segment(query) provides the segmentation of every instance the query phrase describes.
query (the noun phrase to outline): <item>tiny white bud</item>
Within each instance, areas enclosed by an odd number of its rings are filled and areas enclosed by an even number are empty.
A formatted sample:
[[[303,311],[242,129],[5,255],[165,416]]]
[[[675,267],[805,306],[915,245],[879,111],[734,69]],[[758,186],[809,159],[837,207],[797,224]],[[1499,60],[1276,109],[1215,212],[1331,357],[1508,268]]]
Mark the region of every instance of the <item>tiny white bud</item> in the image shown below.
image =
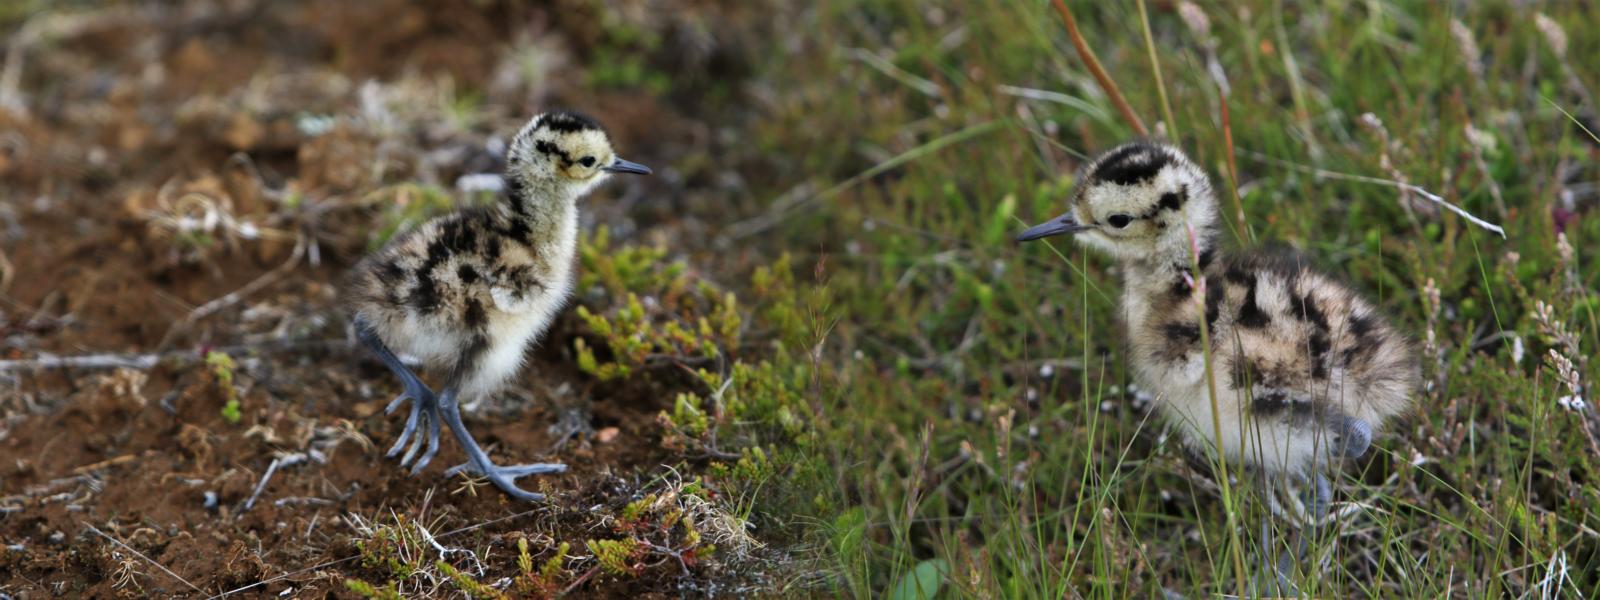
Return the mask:
[[[504,189],[504,181],[501,175],[490,173],[465,174],[456,179],[456,186],[458,190],[469,193],[478,191],[499,192]]]

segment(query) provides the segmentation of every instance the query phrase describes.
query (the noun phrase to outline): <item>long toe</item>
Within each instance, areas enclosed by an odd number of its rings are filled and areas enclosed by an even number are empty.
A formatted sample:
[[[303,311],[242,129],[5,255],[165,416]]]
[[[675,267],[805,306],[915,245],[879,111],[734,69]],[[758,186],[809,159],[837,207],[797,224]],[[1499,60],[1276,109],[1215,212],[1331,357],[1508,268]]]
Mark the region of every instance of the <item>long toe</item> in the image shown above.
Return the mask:
[[[412,435],[412,440],[411,445],[400,462],[401,466],[409,465],[416,457],[427,441],[425,436],[420,434]],[[422,415],[424,427],[436,419],[425,411]]]
[[[565,472],[567,468],[566,464],[554,463],[532,463],[530,464],[513,465],[501,467],[497,467],[497,471],[501,474],[514,478],[530,475],[561,473]]]
[[[515,478],[531,475],[543,474],[562,473],[567,470],[567,465],[559,463],[530,463],[517,465],[501,466],[491,466],[490,473]],[[462,472],[482,476],[487,474],[471,462],[456,465],[446,470],[445,475],[450,477]]]
[[[539,493],[526,491],[516,486],[514,482],[509,478],[503,477],[490,477],[491,481],[504,492],[517,499],[530,502],[538,502],[544,500],[545,496]]]
[[[542,501],[544,494],[526,490],[517,487],[517,478],[525,475],[544,474],[544,472],[561,472],[566,469],[565,464],[554,464],[559,469],[551,470],[528,470],[528,472],[520,472],[520,467],[553,467],[546,464],[522,464],[522,466],[506,467],[495,467],[490,473],[490,482],[494,482],[495,486],[516,499],[522,501],[535,502]]]
[[[415,431],[422,411],[422,407],[420,402],[414,402],[404,427],[401,433],[395,443],[388,451],[386,456],[392,458],[399,454]],[[391,408],[395,404],[391,403]]]
[[[385,415],[390,415],[402,405],[407,400],[411,398],[407,393],[403,392],[394,398],[387,406],[385,410]]]
[[[1336,430],[1338,449],[1345,458],[1354,458],[1364,455],[1371,445],[1372,431],[1370,424],[1361,419],[1345,416],[1336,426]]]
[[[431,418],[430,423],[427,449],[410,471],[412,475],[417,475],[427,466],[439,451],[440,429],[440,423],[438,418]]]
[[[490,479],[502,490],[512,496],[525,501],[540,501],[544,499],[544,495],[523,490],[514,484],[515,479],[529,475],[565,472],[567,468],[565,464],[547,463],[534,463],[530,464],[503,466],[491,466],[488,474]]]
[[[534,463],[504,466],[492,465],[482,466],[469,462],[450,467],[445,474],[450,477],[462,472],[486,477],[504,492],[516,498],[527,501],[542,501],[545,495],[524,490],[514,483],[516,479],[531,475],[561,473],[567,471],[567,465],[558,463]]]

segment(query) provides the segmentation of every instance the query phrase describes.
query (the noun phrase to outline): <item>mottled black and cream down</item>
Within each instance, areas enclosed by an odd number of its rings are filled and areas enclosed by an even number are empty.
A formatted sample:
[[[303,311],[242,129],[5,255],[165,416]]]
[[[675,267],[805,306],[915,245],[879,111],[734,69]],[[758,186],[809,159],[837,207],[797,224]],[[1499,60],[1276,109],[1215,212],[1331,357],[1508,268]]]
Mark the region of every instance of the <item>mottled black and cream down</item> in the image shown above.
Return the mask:
[[[1019,235],[1020,242],[1070,232],[1077,241],[1116,258],[1125,282],[1122,301],[1136,381],[1151,393],[1191,446],[1207,450],[1215,447],[1231,460],[1281,475],[1313,479],[1325,506],[1327,484],[1321,473],[1334,458],[1358,456],[1366,452],[1374,431],[1407,408],[1420,376],[1410,341],[1393,328],[1373,305],[1344,283],[1312,267],[1304,257],[1289,249],[1249,250],[1226,253],[1219,248],[1218,205],[1208,176],[1176,147],[1144,141],[1125,144],[1096,157],[1085,168],[1064,214]],[[1221,438],[1216,437],[1202,345],[1202,323],[1207,330],[1216,385]],[[1192,277],[1195,263],[1203,277]]]
[[[388,406],[391,413],[409,399],[412,407],[404,430],[388,454],[392,457],[413,441],[401,464],[415,460],[413,474],[426,466],[437,452],[441,418],[465,450],[470,462],[453,469],[482,474],[514,497],[533,500],[542,496],[519,489],[512,480],[525,475],[563,471],[564,464],[539,464],[504,467],[493,465],[460,421],[458,402],[492,393],[520,369],[526,347],[539,337],[564,305],[572,287],[578,227],[577,201],[613,173],[650,174],[650,169],[617,157],[604,130],[593,120],[575,113],[553,112],[532,118],[508,146],[504,200],[492,206],[465,209],[433,220],[399,236],[356,266],[347,293],[358,335],[399,377],[405,391]],[[393,354],[393,350],[417,358],[447,378],[436,395]]]

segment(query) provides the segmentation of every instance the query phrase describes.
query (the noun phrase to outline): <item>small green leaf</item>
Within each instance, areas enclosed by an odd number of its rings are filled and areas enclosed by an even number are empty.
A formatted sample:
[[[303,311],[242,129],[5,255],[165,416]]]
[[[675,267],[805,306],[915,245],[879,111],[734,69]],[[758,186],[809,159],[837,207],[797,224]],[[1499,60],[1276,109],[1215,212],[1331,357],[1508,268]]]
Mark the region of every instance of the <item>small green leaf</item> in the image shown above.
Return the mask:
[[[987,225],[984,237],[986,244],[990,246],[996,246],[1009,239],[1015,226],[1012,220],[1016,212],[1017,202],[1014,194],[1006,194],[997,205]]]
[[[890,600],[931,600],[936,597],[949,570],[947,561],[940,559],[930,559],[921,562],[911,571],[905,574],[895,586],[889,596]]]
[[[862,549],[865,533],[866,517],[863,507],[854,507],[835,518],[833,525],[833,538],[835,549],[840,556],[846,561],[854,561],[855,555]]]

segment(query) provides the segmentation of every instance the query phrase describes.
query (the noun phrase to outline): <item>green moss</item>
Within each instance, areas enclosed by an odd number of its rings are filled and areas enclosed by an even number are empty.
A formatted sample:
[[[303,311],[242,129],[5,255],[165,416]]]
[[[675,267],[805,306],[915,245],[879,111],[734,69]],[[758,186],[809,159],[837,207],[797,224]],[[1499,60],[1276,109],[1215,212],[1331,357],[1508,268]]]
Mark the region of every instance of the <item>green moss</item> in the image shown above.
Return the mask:
[[[636,574],[635,554],[640,550],[637,542],[629,537],[618,540],[588,540],[585,545],[600,566],[608,573],[619,576]]]
[[[231,356],[225,353],[214,351],[209,351],[204,359],[217,387],[224,395],[225,403],[221,410],[221,414],[225,421],[231,424],[238,424],[242,419],[242,414],[238,390],[234,384],[234,372],[237,366]]]
[[[438,186],[403,183],[380,188],[366,195],[362,203],[378,207],[381,213],[378,226],[368,241],[369,250],[375,250],[385,245],[399,233],[408,230],[436,217],[452,212],[466,202],[460,202],[447,190]],[[493,202],[493,197],[479,197],[476,202]]]

